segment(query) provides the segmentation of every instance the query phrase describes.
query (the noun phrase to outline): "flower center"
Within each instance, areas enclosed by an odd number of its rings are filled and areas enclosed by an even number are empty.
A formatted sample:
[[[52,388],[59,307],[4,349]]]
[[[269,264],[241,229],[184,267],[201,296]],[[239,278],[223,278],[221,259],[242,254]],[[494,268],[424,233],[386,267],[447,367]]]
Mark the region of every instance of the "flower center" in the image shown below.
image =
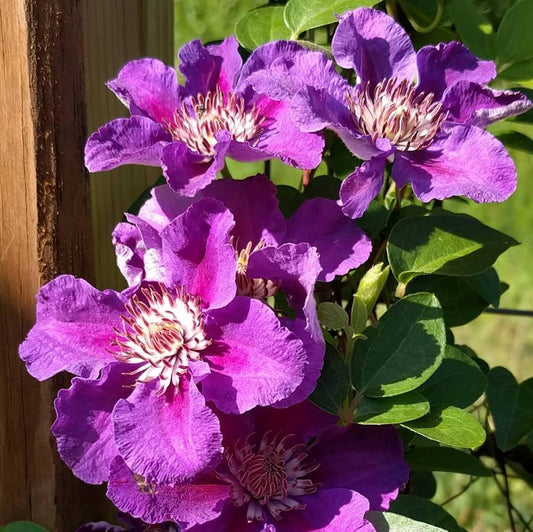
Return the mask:
[[[226,452],[226,459],[229,473],[218,473],[219,477],[231,485],[231,495],[235,506],[247,505],[247,521],[264,521],[263,509],[277,520],[281,519],[281,512],[306,508],[304,504],[293,498],[317,492],[318,485],[306,477],[318,468],[318,464],[306,464],[308,456],[303,444],[288,446],[287,441],[293,436],[287,436],[281,439],[279,435],[274,435],[267,431],[258,446],[251,444],[249,436],[243,444],[237,442],[233,452]]]
[[[114,354],[118,361],[141,365],[130,374],[138,374],[137,381],[144,383],[159,379],[158,395],[164,394],[170,386],[174,386],[176,391],[181,376],[187,372],[190,360],[199,360],[201,351],[207,348],[211,342],[206,336],[200,302],[199,298],[188,295],[183,288],[176,287],[172,292],[159,283],[158,287],[141,288],[142,299],[136,295],[132,297],[126,306],[127,314],[122,316],[122,330],[115,329],[117,336],[112,344],[119,349]]]
[[[206,95],[200,94],[185,101],[177,108],[171,121],[166,124],[172,138],[176,141],[185,143],[190,150],[206,156],[214,156],[217,142],[216,135],[222,131],[228,131],[231,135],[232,140],[240,142],[251,141],[261,132],[263,123],[265,119],[254,106],[246,110],[245,99],[233,93],[224,93],[218,86],[214,92],[209,91]]]
[[[442,104],[434,101],[433,93],[417,93],[415,87],[407,80],[398,81],[395,77],[378,83],[373,90],[367,82],[366,87],[356,90],[355,96],[348,95],[349,105],[352,116],[356,126],[362,133],[370,135],[374,141],[379,138],[386,138],[390,140],[391,144],[401,151],[411,151],[423,149],[430,145],[447,116],[441,112]]]
[[[237,289],[237,294],[259,299],[264,299],[275,295],[279,292],[280,284],[272,280],[264,278],[250,278],[247,273],[248,263],[250,255],[253,251],[257,251],[265,246],[264,242],[260,241],[252,250],[252,242],[248,242],[247,246],[237,253],[237,271],[236,275]]]

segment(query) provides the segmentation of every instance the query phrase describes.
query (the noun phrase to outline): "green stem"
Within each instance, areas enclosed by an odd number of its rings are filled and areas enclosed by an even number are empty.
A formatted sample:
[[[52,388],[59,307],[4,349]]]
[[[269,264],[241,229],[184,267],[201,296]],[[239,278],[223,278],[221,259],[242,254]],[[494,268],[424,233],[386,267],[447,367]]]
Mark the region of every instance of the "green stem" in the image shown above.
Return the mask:
[[[439,24],[443,14],[444,8],[444,0],[437,0],[437,11],[434,20],[427,26],[421,26],[413,19],[406,14],[407,17],[412,27],[419,33],[429,33],[435,29]]]

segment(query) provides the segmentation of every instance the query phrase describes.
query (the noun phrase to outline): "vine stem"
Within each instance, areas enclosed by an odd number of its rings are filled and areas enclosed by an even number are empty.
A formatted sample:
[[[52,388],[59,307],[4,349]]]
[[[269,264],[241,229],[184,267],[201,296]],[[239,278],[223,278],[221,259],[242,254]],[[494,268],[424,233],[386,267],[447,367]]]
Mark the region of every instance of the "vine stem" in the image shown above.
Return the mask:
[[[481,477],[471,477],[468,483],[458,492],[447,499],[441,503],[441,506],[444,506],[457,498],[466,492],[474,483],[478,481]]]

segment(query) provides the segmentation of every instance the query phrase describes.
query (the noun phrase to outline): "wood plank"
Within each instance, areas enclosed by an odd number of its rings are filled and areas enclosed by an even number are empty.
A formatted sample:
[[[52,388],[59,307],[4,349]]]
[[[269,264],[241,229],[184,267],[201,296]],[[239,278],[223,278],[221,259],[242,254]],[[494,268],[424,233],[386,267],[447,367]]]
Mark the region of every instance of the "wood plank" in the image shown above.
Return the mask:
[[[92,132],[105,123],[120,116],[129,116],[129,112],[105,85],[106,81],[114,78],[125,63],[132,59],[149,56],[156,57],[171,65],[174,61],[173,44],[173,0],[84,0],[84,22],[88,131]],[[111,233],[116,224],[121,221],[123,213],[143,191],[161,175],[161,169],[137,166],[125,166],[109,172],[104,172],[91,175],[92,218],[96,267],[96,285],[100,288],[123,288],[125,283],[116,266],[114,250],[111,244]]]

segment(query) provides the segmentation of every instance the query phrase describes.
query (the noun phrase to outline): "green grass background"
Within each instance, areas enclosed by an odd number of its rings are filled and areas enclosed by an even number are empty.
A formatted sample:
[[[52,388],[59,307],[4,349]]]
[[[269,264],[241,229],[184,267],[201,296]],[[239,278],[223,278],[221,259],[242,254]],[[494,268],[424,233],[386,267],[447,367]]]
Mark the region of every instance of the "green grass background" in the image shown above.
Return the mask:
[[[512,236],[521,242],[520,246],[512,248],[499,259],[496,266],[500,279],[510,284],[510,289],[502,296],[501,307],[533,310],[533,204],[531,200],[531,191],[533,184],[533,157],[527,153],[515,150],[508,150],[516,163],[519,179],[517,192],[503,204],[463,205],[453,202],[447,202],[447,208],[469,213],[487,224]],[[510,369],[520,381],[533,375],[532,367],[533,353],[533,319],[529,318],[484,314],[472,323],[454,330],[457,342],[467,344],[492,366],[503,365]],[[175,41],[176,51],[185,42],[197,38],[205,42],[221,39],[234,32],[235,23],[249,10],[264,4],[266,0],[175,0]],[[465,494],[446,505],[446,509],[456,517],[461,525],[473,532],[504,532],[509,530],[505,502],[491,478],[478,480]],[[443,502],[457,492],[468,482],[468,478],[462,475],[438,473],[438,488],[434,501]],[[511,489],[514,503],[528,517],[533,513],[531,490],[520,480],[511,481]],[[272,178],[279,183],[297,183],[301,174],[297,171],[286,167],[277,161],[272,161]],[[248,165],[229,162],[229,166],[235,177],[243,177],[261,171],[262,166],[254,163]],[[533,137],[533,129],[524,128],[523,132]]]

